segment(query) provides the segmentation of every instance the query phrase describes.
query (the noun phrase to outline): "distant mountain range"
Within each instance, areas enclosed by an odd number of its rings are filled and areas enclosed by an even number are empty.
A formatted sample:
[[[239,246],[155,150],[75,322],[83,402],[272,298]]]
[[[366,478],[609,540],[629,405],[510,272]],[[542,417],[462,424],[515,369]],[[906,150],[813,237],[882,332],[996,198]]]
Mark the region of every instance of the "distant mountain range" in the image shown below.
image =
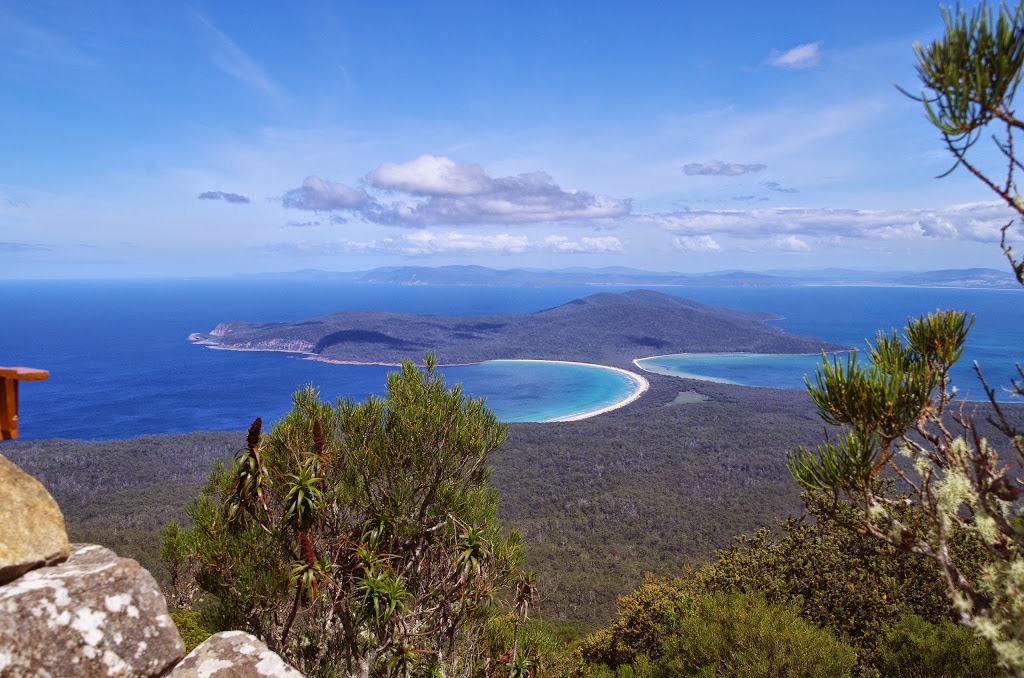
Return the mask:
[[[193,333],[189,339],[196,343],[230,350],[291,351],[322,360],[374,363],[396,363],[405,358],[419,358],[433,350],[442,364],[474,363],[492,359],[537,359],[583,361],[623,366],[642,356],[695,352],[812,353],[843,348],[816,338],[791,335],[764,322],[774,316],[719,308],[651,290],[634,290],[620,294],[600,293],[532,314],[479,316],[430,316],[378,311],[356,311],[334,314],[298,322],[270,323],[226,322],[207,333]]]
[[[852,286],[901,286],[1011,289],[1019,287],[1009,270],[981,268],[939,270],[922,272],[892,271],[868,271],[845,269],[745,271],[735,270],[696,274],[673,272],[654,272],[622,267],[589,268],[577,267],[553,270],[531,268],[497,269],[473,265],[455,265],[435,267],[409,266],[383,267],[366,271],[338,272],[307,269],[295,272],[247,274],[243,277],[294,279],[325,279],[374,284],[480,286],[558,286],[581,285],[633,286],[734,287]]]

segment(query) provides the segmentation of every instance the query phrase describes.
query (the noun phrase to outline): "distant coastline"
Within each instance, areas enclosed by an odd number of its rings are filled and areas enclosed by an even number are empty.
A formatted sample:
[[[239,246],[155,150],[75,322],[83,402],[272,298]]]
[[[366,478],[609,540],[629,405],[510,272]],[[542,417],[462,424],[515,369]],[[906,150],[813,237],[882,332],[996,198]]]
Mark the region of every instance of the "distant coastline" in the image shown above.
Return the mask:
[[[775,314],[744,312],[712,306],[650,290],[634,290],[620,294],[599,293],[535,313],[480,316],[413,315],[390,312],[354,311],[283,323],[222,322],[208,333],[192,332],[188,338],[192,343],[220,350],[287,353],[315,361],[344,365],[398,366],[404,358],[434,353],[440,367],[451,367],[510,361],[574,365],[610,370],[628,378],[633,386],[624,397],[568,414],[542,420],[554,422],[577,421],[615,410],[638,400],[650,386],[644,376],[626,368],[639,357],[660,350],[662,355],[701,352],[810,354],[843,348],[822,339],[788,334],[765,321],[779,319]]]
[[[310,270],[290,272],[245,274],[235,277],[273,279],[341,280],[354,283],[411,286],[525,286],[536,287],[570,285],[602,287],[681,287],[685,288],[724,287],[891,287],[969,289],[1020,289],[1014,277],[1008,270],[985,268],[951,269],[923,271],[873,271],[850,269],[767,270],[763,271],[728,270],[702,273],[660,272],[623,267],[550,269],[500,269],[471,265],[438,266],[396,266],[349,272]]]

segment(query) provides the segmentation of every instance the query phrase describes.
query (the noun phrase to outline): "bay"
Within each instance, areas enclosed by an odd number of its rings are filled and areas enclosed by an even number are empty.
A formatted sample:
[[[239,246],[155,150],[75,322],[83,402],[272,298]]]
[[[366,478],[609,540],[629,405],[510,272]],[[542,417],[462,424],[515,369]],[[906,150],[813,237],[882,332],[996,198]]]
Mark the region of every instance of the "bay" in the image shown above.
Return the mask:
[[[999,401],[1015,400],[1006,389],[1014,379],[1022,380],[1014,365],[1024,362],[1024,290],[1007,290],[895,287],[804,287],[800,288],[767,288],[692,290],[692,296],[702,301],[744,310],[770,312],[783,317],[771,323],[791,333],[813,335],[860,350],[879,332],[901,332],[909,319],[944,309],[962,310],[975,318],[963,356],[953,369],[952,377],[961,395],[970,400],[986,400],[985,394],[974,368],[976,362]],[[803,389],[805,374],[813,381],[815,368],[823,361],[820,355],[693,354],[653,357],[638,361],[638,365],[655,373],[712,380],[749,386]]]
[[[361,399],[372,393],[382,393],[388,367],[325,364],[285,354],[218,351],[189,344],[188,333],[208,330],[225,320],[266,322],[296,320],[340,311],[365,309],[450,315],[535,312],[600,291],[624,291],[629,288],[561,287],[453,287],[368,285],[331,281],[239,279],[192,280],[0,281],[0,364],[38,367],[52,371],[50,381],[25,384],[21,390],[21,439],[60,437],[95,440],[198,430],[244,430],[256,415],[273,422],[288,410],[291,392],[305,384],[315,384],[324,398],[349,397]],[[1024,293],[1011,291],[898,288],[651,288],[708,303],[744,310],[768,311],[785,317],[773,323],[786,330],[858,346],[877,330],[903,326],[907,316],[947,307],[963,308],[978,314],[967,358],[979,360],[994,383],[1005,383],[1013,361],[1021,361],[1020,341],[1024,318]],[[601,408],[629,393],[633,386],[614,372],[554,364],[510,365],[498,362],[442,369],[449,383],[462,382],[468,393],[483,398],[505,421],[539,421]]]

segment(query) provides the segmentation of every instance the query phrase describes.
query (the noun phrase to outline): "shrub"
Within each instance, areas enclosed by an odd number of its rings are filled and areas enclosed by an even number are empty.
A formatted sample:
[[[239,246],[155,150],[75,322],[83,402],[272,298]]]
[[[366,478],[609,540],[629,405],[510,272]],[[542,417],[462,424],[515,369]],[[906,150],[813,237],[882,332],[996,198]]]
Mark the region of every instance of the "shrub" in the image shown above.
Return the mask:
[[[885,636],[876,665],[882,675],[892,678],[982,678],[1004,676],[1005,672],[998,667],[996,658],[990,647],[967,628],[945,620],[938,623],[930,623],[915,615],[907,614]]]
[[[826,631],[811,624],[799,617],[799,605],[794,601],[784,605],[769,605],[760,594],[718,594],[701,595],[694,600],[691,612],[681,620],[676,634],[665,644],[663,657],[655,664],[652,674],[655,678],[679,676],[792,676],[829,678],[850,675],[856,663],[856,655],[853,649]]]

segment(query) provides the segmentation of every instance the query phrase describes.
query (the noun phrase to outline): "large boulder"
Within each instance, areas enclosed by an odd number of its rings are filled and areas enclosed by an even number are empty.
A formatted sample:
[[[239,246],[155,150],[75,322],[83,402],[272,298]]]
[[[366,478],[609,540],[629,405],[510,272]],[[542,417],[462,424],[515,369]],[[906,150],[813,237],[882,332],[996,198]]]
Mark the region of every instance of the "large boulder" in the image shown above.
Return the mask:
[[[12,581],[30,570],[58,563],[68,559],[69,547],[63,516],[57,504],[42,484],[30,476],[0,454],[0,536],[0,585]]]
[[[197,647],[169,674],[168,678],[250,678],[257,677],[302,678],[302,674],[287,663],[256,637],[241,631],[227,631],[213,635]]]
[[[100,546],[75,544],[71,546],[69,559],[60,565],[33,570],[15,581],[0,587],[0,676],[159,676],[164,674],[184,655],[184,646],[166,607],[166,603],[153,577],[134,560],[119,558],[111,551]]]

